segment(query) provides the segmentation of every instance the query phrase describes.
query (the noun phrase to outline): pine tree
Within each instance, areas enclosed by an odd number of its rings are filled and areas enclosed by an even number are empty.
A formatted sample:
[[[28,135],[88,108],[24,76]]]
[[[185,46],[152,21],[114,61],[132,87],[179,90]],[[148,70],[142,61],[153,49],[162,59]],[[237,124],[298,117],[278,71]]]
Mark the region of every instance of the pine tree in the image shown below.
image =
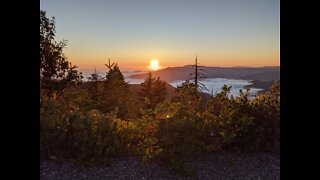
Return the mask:
[[[91,74],[91,77],[88,77],[88,80],[92,81],[92,85],[89,88],[89,92],[92,96],[91,95],[92,100],[97,101],[98,99],[98,82],[100,82],[103,78],[99,75],[96,73],[96,68],[93,74]]]
[[[154,85],[153,91],[154,103],[153,101],[154,106],[155,106],[160,103],[164,101],[165,101],[167,94],[168,94],[166,90],[166,84],[165,82],[160,80],[160,77],[159,77],[155,80]]]
[[[162,102],[166,99],[167,93],[166,86],[164,81],[161,81],[159,77],[157,78],[152,77],[152,73],[150,72],[149,72],[147,77],[143,83],[141,85],[141,89],[139,93],[137,94],[141,97],[138,99],[142,102],[143,102],[145,108],[147,109],[151,109],[153,110],[156,106],[158,104]]]
[[[154,79],[151,72],[149,72],[147,77],[143,83],[141,83],[141,89],[139,93],[138,92],[139,97],[140,95],[139,100],[144,103],[145,107],[145,108],[149,109],[152,108],[151,100],[153,95],[152,92],[152,86]]]
[[[118,117],[124,118],[127,116],[128,112],[127,106],[129,99],[130,92],[129,91],[129,87],[128,83],[125,82],[125,79],[118,66],[116,62],[111,64],[109,59],[109,64],[106,64],[108,70],[105,81],[104,82],[104,91],[105,95],[104,102],[104,106],[103,108],[104,112],[117,111],[118,113],[117,112]]]

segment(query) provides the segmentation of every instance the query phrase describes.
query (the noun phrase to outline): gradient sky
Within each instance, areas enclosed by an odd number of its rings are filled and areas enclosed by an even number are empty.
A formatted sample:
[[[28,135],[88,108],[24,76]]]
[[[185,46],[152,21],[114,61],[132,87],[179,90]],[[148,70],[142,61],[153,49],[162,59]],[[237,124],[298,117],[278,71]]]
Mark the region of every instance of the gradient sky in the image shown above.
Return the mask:
[[[47,17],[56,17],[57,40],[68,39],[68,45],[64,52],[68,60],[82,68],[103,67],[109,58],[119,64],[120,68],[146,69],[151,59],[155,58],[159,60],[161,67],[174,66],[182,66],[193,63],[197,52],[200,65],[209,66],[280,66],[280,43],[279,36],[280,32],[279,21],[280,17],[279,0],[196,0],[117,0],[40,0],[40,8],[47,11]]]

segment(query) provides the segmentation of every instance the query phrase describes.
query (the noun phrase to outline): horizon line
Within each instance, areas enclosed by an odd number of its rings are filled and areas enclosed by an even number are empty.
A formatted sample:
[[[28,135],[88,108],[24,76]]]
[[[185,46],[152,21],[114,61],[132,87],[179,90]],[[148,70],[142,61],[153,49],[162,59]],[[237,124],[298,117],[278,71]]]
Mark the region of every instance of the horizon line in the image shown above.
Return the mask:
[[[280,65],[272,65],[256,66],[214,66],[198,65],[202,67],[219,68],[258,68],[275,67],[280,67]],[[106,68],[105,66],[83,67],[79,67],[77,64],[79,70],[80,69],[93,69],[97,68],[98,69],[102,69]],[[120,69],[149,69],[146,67],[121,67],[119,66]],[[192,66],[192,64],[186,64],[188,65],[176,66],[169,66],[162,68],[158,69],[160,70],[168,68],[172,68],[181,67]]]

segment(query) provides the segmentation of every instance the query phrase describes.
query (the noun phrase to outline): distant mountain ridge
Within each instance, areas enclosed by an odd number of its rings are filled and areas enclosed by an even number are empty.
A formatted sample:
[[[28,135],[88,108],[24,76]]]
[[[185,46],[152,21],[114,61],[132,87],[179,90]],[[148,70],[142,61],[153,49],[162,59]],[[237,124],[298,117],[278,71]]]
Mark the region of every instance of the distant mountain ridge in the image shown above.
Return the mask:
[[[202,73],[208,78],[216,78],[237,79],[254,80],[267,81],[280,80],[280,66],[276,66],[254,67],[216,67],[198,66],[205,71]],[[163,80],[169,82],[180,80],[186,80],[190,78],[189,74],[193,72],[193,68],[192,65],[188,65],[181,67],[169,67],[153,72],[153,77],[159,77]],[[134,74],[130,76],[130,78],[145,79],[147,76],[147,72],[142,74]]]

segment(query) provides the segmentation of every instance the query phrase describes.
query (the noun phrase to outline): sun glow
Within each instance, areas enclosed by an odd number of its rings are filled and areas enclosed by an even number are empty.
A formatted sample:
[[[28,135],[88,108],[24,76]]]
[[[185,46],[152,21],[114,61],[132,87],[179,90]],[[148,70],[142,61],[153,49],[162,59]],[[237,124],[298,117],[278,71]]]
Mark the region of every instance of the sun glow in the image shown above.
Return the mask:
[[[156,59],[154,59],[150,61],[150,66],[148,67],[152,70],[154,70],[154,71],[159,69],[160,68],[159,65],[159,61]]]

